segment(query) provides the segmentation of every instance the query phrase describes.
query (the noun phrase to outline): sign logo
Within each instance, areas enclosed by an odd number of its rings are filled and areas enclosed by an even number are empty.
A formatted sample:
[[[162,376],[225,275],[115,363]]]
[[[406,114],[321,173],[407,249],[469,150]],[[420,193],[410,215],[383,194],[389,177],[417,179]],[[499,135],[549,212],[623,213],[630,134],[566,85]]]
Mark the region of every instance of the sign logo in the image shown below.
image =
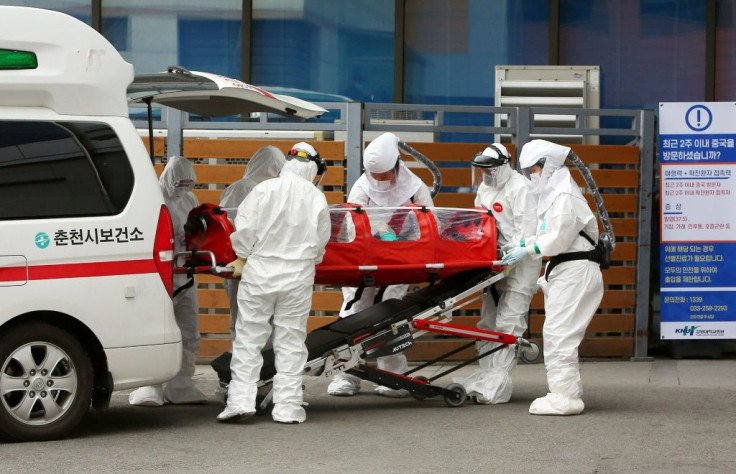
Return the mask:
[[[696,330],[699,326],[687,326],[687,325],[680,329],[676,329],[675,332],[676,334],[680,334],[684,336],[692,336],[694,335]]]
[[[35,243],[38,248],[44,249],[49,246],[50,242],[50,239],[48,235],[44,232],[40,232],[38,233],[37,233],[34,239]]]
[[[688,109],[685,115],[685,121],[687,126],[692,130],[698,132],[706,130],[712,123],[713,117],[710,109],[702,105],[694,105]]]
[[[494,202],[492,206],[493,210],[498,213],[503,212],[503,206],[498,202]]]

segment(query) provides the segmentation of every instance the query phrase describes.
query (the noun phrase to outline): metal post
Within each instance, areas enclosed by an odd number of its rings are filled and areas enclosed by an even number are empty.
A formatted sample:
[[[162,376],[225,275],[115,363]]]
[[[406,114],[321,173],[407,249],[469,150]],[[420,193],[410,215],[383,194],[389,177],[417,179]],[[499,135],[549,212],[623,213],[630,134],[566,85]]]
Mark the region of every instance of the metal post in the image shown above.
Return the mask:
[[[363,104],[360,102],[349,102],[346,107],[345,116],[347,135],[345,147],[346,165],[346,188],[345,190],[346,198],[353,186],[360,176],[362,172],[361,168],[363,141]]]
[[[530,108],[526,107],[517,108],[517,112],[516,119],[517,117],[516,130],[516,144],[515,142],[517,161],[521,151],[521,149],[530,139],[533,115]]]
[[[639,192],[637,245],[637,276],[635,322],[635,344],[633,361],[644,361],[653,360],[648,355],[650,289],[650,270],[652,219],[653,215],[652,202],[654,163],[655,159],[654,152],[655,133],[654,112],[650,110],[641,110],[640,115],[640,164],[639,171],[640,175]]]
[[[177,109],[166,107],[166,114],[167,120],[166,124],[167,128],[167,152],[169,156],[181,156],[183,151],[183,111]]]

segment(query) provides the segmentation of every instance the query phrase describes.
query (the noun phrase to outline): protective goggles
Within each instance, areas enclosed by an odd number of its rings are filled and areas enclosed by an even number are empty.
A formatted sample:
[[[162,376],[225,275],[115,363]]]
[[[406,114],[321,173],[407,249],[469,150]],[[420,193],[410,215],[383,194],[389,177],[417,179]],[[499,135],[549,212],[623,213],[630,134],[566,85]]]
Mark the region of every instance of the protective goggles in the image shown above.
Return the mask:
[[[313,156],[305,151],[293,148],[288,151],[287,156],[286,155],[287,160],[295,159],[302,162],[314,162],[317,166],[317,175],[314,182],[315,186],[319,186],[327,170],[326,162],[321,158],[319,154]]]
[[[186,191],[190,191],[195,188],[195,184],[196,184],[194,180],[186,179],[184,180],[180,180],[174,183],[175,188],[180,190],[185,189]]]

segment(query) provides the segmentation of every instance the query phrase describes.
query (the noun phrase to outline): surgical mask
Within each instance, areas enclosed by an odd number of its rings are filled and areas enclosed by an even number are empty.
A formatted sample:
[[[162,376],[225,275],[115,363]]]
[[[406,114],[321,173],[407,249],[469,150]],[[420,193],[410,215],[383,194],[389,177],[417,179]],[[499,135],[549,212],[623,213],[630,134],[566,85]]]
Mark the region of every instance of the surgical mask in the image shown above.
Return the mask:
[[[536,185],[538,183],[541,176],[541,173],[537,172],[538,173],[531,173],[529,176],[529,178],[532,183]]]
[[[375,181],[375,186],[376,184],[377,189],[384,191],[384,190],[388,190],[392,185],[392,181],[390,180],[386,180],[384,181]]]
[[[173,193],[173,197],[178,197],[176,198],[182,197],[188,193],[189,189],[185,187],[179,187],[175,188]]]

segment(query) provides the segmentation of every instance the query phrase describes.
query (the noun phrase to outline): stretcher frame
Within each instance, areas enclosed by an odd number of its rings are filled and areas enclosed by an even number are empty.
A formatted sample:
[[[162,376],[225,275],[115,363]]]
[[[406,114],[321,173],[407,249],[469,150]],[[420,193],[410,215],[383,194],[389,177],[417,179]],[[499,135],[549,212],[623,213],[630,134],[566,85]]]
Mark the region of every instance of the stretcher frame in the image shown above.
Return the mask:
[[[462,406],[468,398],[463,385],[455,383],[443,386],[431,383],[474,362],[489,356],[507,346],[513,346],[517,356],[527,361],[536,360],[540,354],[538,343],[505,333],[451,324],[452,312],[461,309],[481,297],[469,298],[473,294],[487,289],[505,277],[503,273],[493,273],[489,271],[488,276],[473,285],[406,319],[397,321],[374,333],[360,336],[349,344],[343,344],[306,363],[303,374],[315,377],[332,377],[339,373],[344,372],[374,383],[398,390],[405,389],[417,400],[441,396],[449,407]],[[469,338],[470,342],[411,369],[403,374],[382,370],[366,364],[366,353],[372,342],[380,343],[400,334],[410,334],[411,344],[405,343],[407,348],[413,345],[412,341],[428,333],[432,333]],[[500,345],[470,359],[462,361],[447,369],[429,378],[422,376],[411,376],[416,372],[435,363],[445,361],[453,355],[474,345],[478,341],[489,341]],[[265,410],[270,402],[272,394],[270,387],[273,381],[272,377],[258,381],[259,393],[259,410]],[[212,364],[220,377],[220,387],[226,388],[230,380],[222,375],[223,367],[217,368],[217,358]],[[395,352],[402,352],[404,348]]]

